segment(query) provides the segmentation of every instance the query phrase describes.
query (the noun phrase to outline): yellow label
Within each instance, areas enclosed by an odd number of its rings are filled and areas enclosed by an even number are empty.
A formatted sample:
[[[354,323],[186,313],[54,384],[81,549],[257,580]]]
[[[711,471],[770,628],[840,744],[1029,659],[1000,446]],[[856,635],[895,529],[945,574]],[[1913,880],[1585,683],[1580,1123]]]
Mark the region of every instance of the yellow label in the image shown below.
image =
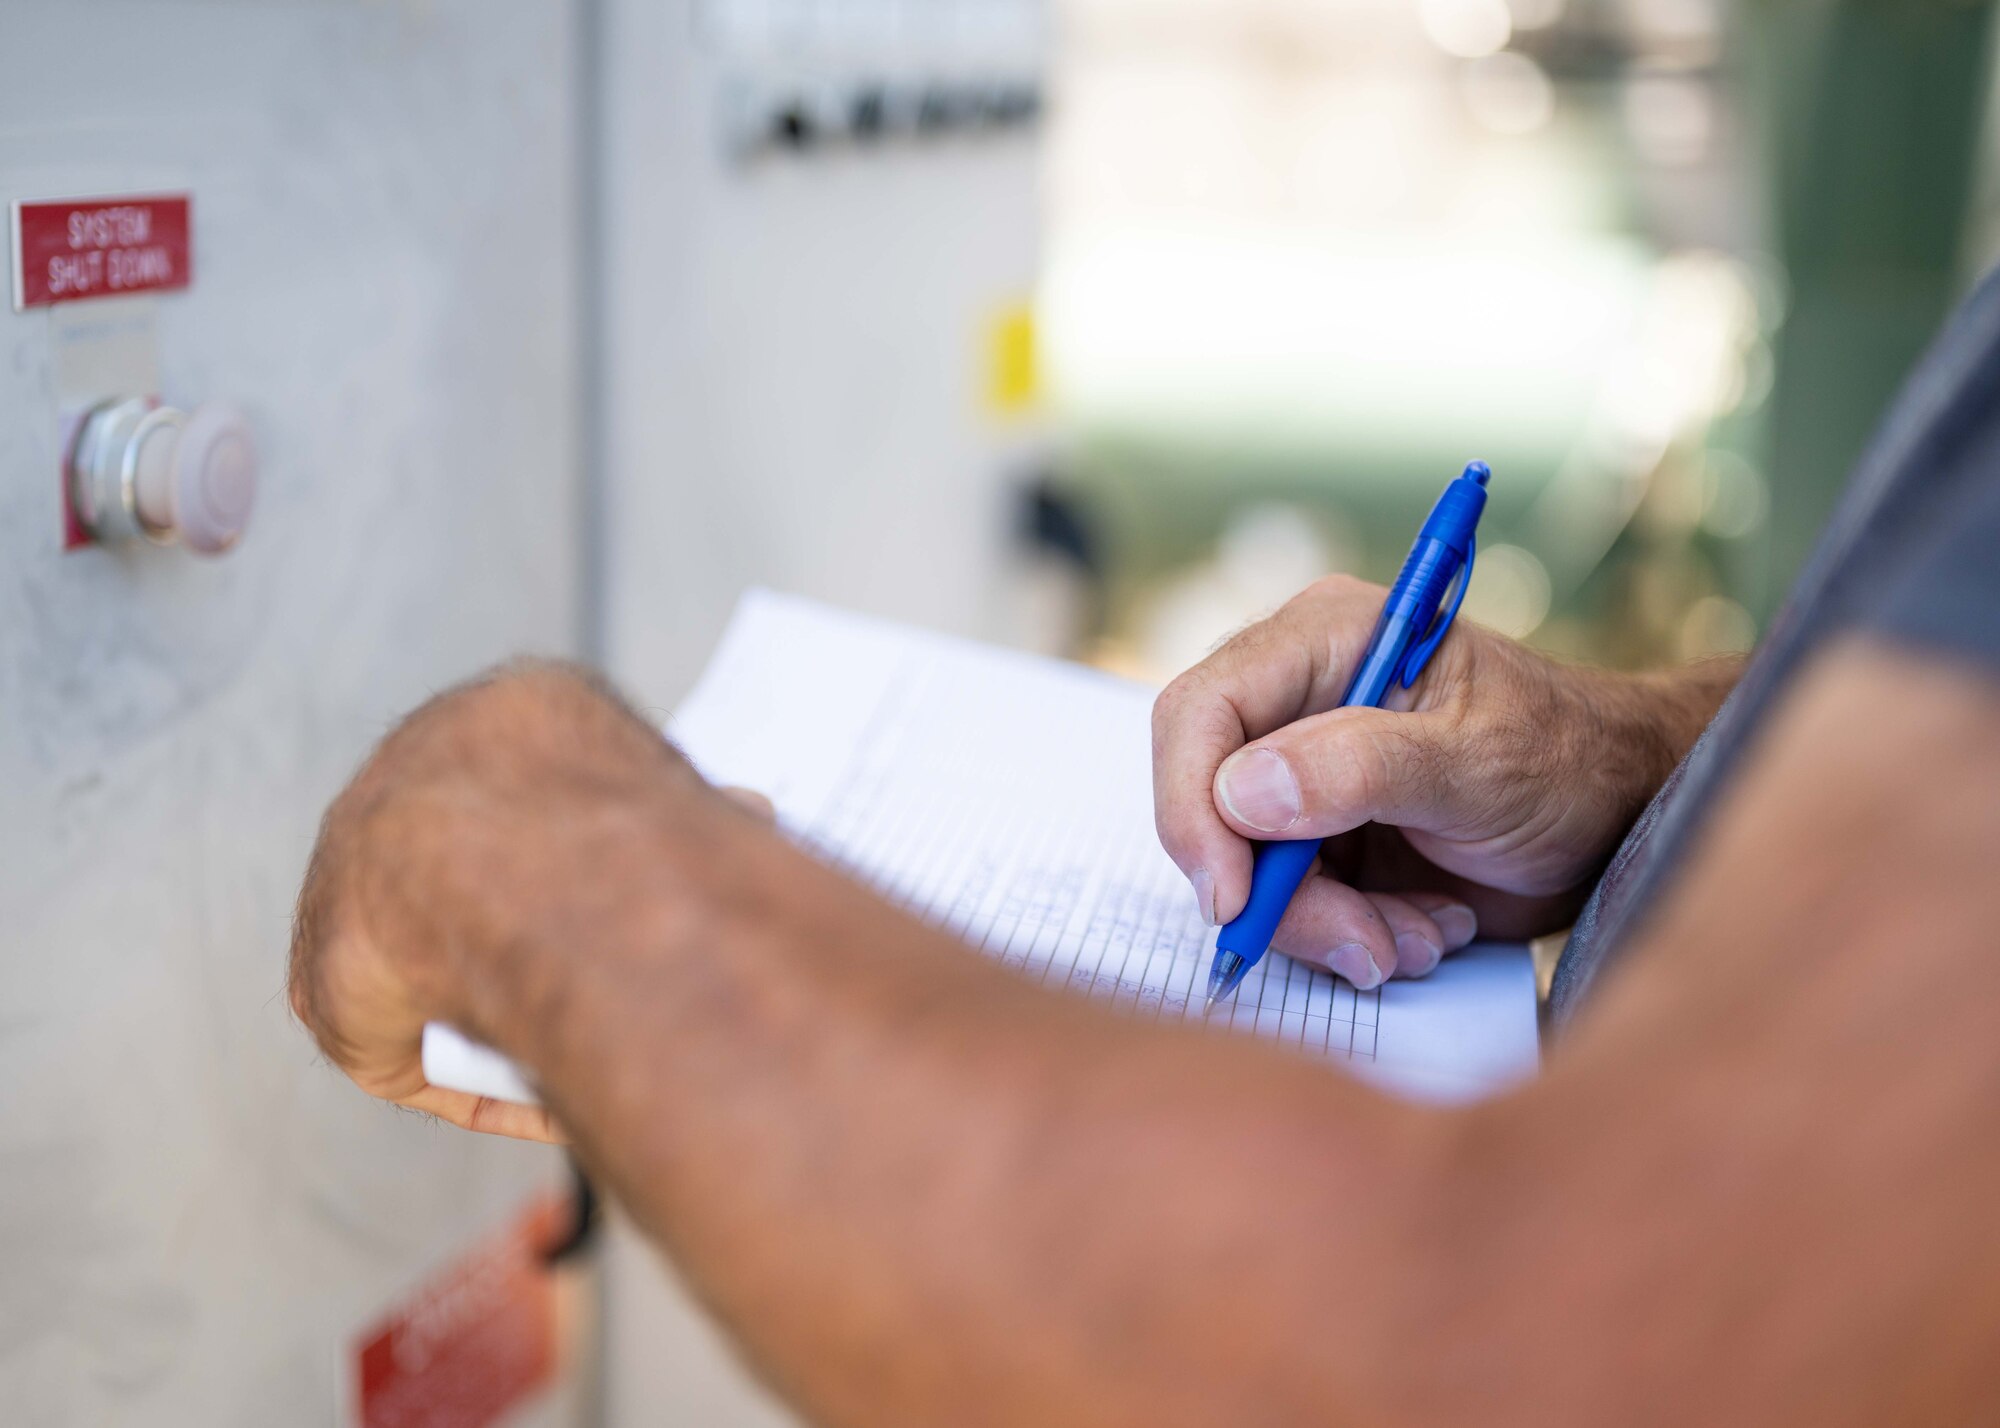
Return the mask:
[[[998,311],[989,322],[987,332],[987,399],[989,407],[999,415],[1020,415],[1033,409],[1039,398],[1036,328],[1032,305],[1022,301]]]

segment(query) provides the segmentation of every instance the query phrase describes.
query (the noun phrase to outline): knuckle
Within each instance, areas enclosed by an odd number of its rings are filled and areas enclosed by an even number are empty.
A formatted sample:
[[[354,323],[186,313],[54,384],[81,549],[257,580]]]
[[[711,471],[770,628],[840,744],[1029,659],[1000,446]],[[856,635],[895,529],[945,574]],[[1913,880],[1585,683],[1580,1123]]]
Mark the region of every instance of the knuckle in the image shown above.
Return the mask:
[[[1342,601],[1353,597],[1367,588],[1364,581],[1346,572],[1335,572],[1318,577],[1308,586],[1299,599],[1319,602]]]
[[[1156,699],[1152,711],[1152,735],[1155,754],[1165,756],[1190,748],[1204,750],[1213,745],[1240,743],[1243,737],[1241,720],[1231,699],[1210,681],[1192,670],[1169,685]]]
[[[411,712],[383,743],[380,753],[391,757],[433,750],[448,742],[454,748],[492,738],[512,738],[541,727],[573,728],[578,720],[613,716],[629,722],[644,723],[603,676],[582,664],[546,657],[517,657],[493,667],[467,681],[440,692]]]
[[[288,965],[288,999],[293,1013],[302,1024],[317,1034],[323,1022],[318,980],[329,939],[329,856],[327,835],[323,832],[310,862],[295,913]]]
[[[287,993],[287,1000],[292,1016],[300,1025],[310,1029],[312,1025],[310,998],[303,980],[295,971],[290,980]]]
[[[1151,725],[1156,747],[1161,743],[1181,717],[1190,698],[1193,682],[1193,672],[1189,671],[1177,677],[1163,688],[1154,701],[1151,712]]]
[[[1386,592],[1384,588],[1344,571],[1319,577],[1294,603],[1311,611],[1317,620],[1323,624],[1329,617],[1340,617],[1352,612],[1366,617],[1371,623],[1381,608]]]

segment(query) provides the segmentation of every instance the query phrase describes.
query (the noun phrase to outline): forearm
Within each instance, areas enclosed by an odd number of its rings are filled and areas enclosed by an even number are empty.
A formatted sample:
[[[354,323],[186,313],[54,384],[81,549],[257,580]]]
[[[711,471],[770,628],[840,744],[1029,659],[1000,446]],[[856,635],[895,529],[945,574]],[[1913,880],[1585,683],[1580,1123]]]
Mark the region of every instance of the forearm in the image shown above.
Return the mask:
[[[1865,668],[1839,691],[1840,726],[1799,731],[1656,934],[1692,955],[1652,961],[1543,1085],[1462,1115],[1403,1110],[1316,1066],[1233,1040],[1166,1033],[1025,987],[758,835],[665,844],[648,855],[710,891],[611,955],[564,963],[507,1038],[535,1066],[589,1158],[794,1400],[837,1423],[1499,1423],[1883,1421],[1919,1403],[1983,1411],[2000,1401],[1983,1349],[1993,1256],[1972,1253],[2000,1168],[1980,1139],[1962,1137],[1999,1071],[1984,1024],[1993,962],[1978,955],[1992,900],[1969,879],[1993,833],[1991,812],[1965,789],[1887,863],[1865,850],[1883,809],[1936,759],[1971,770],[1981,729],[1943,723],[1898,732],[1871,785],[1825,782],[1823,767],[1861,768],[1879,739],[1880,671]],[[1899,949],[1889,929],[1918,924],[1928,941]],[[1861,890],[1873,912],[1864,925],[1841,903]],[[1951,1085],[1945,1116],[1910,1117]],[[1949,923],[1913,913],[1963,903]],[[1946,1005],[1925,989],[1964,983]]]
[[[1235,1038],[1167,1032],[1031,986],[894,911],[740,819],[700,834],[664,826],[648,859],[668,869],[673,899],[628,908],[612,946],[520,967],[486,1031],[529,1062],[585,1156],[786,1391],[829,1421],[867,1424],[1328,1422],[1368,1404],[1415,1316],[1404,1316],[1430,1241],[1428,1193],[1445,1182],[1449,1121],[1388,1102],[1317,1066]]]
[[[1991,1008],[2000,1003],[2000,960],[1991,955],[2000,902],[1987,869],[2000,837],[2000,688],[1958,671],[1851,643],[1806,674],[1709,826],[1701,850],[1533,1091],[1478,1111],[1475,1137],[1490,1148],[1480,1212],[1488,1231],[1466,1241],[1458,1300],[1437,1329],[1446,1362],[1460,1343],[1486,1346],[1491,1401],[1519,1405],[1557,1381],[1573,1421],[1783,1425],[1991,1422],[2000,1414],[2000,1253],[1987,1229],[2000,1188],[2000,1156],[1984,1126],[2000,1079]]]
[[[291,1000],[332,1056],[377,1093],[477,1124],[479,1108],[434,1100],[414,1057],[423,1018],[453,1020],[527,1061],[585,1154],[796,1401],[825,1421],[860,1424],[1493,1423],[1990,1421],[2000,1409],[1991,1343],[2000,1315],[2000,1258],[1985,1230],[2000,1189],[2000,1155],[1978,1134],[2000,1080],[1990,1010],[2000,999],[1990,852],[2000,838],[2000,697],[1989,682],[1856,646],[1803,681],[1647,936],[1674,956],[1635,957],[1543,1080],[1518,1094],[1459,1114],[1413,1110],[1260,1044],[1153,1027],[1029,987],[833,875],[706,790],[645,725],[570,676],[544,670],[459,691],[405,722],[332,809],[301,899]]]

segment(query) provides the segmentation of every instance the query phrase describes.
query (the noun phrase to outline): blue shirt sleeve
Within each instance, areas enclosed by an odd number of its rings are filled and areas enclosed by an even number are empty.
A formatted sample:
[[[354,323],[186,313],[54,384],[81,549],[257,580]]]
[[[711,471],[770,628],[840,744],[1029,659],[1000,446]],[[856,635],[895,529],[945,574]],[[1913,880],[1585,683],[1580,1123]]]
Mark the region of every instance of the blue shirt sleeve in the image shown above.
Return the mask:
[[[1858,626],[1888,642],[1974,663],[2000,679],[2000,452],[1991,452],[1982,466],[1991,472],[1958,483],[1957,499],[1932,513],[1931,519],[1900,543],[1868,608],[1859,613]]]

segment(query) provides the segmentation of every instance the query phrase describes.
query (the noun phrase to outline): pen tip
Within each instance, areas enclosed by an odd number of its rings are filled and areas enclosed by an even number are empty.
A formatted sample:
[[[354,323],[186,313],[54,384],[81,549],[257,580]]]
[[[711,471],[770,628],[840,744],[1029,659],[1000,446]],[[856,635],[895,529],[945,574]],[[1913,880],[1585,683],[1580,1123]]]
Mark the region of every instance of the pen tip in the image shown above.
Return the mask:
[[[1483,487],[1487,486],[1491,475],[1490,467],[1484,461],[1473,461],[1468,464],[1463,474]]]
[[[1232,995],[1249,969],[1248,961],[1236,953],[1218,950],[1210,975],[1204,1017],[1212,1010],[1218,1002]]]

